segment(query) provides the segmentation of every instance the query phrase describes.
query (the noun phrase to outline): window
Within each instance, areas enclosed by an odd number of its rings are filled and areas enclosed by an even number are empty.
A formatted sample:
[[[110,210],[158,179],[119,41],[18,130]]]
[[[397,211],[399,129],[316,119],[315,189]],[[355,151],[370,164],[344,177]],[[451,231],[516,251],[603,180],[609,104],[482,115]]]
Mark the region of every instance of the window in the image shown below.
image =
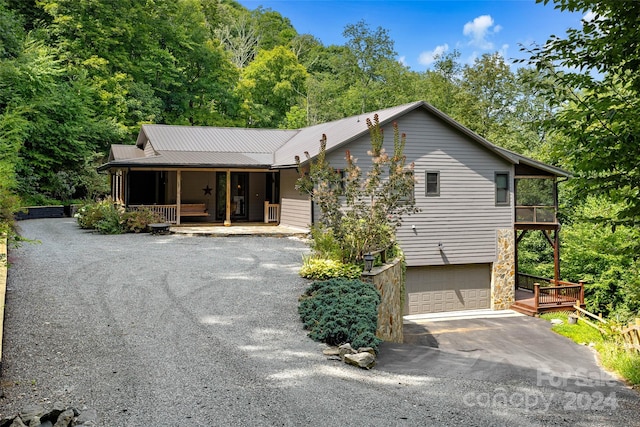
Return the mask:
[[[426,171],[425,176],[425,196],[440,196],[440,173],[437,171]]]
[[[496,205],[510,205],[509,190],[509,172],[495,172],[495,193],[496,191],[495,199]]]

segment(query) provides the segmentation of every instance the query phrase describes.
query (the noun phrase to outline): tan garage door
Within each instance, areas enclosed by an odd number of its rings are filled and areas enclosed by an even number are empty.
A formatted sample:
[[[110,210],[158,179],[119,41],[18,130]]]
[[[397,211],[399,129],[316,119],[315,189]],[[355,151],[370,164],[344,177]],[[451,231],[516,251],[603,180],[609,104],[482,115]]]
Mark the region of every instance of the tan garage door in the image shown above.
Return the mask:
[[[452,311],[490,308],[490,298],[491,264],[472,264],[468,265],[422,267],[411,267],[407,269],[406,284],[405,314],[420,314]]]

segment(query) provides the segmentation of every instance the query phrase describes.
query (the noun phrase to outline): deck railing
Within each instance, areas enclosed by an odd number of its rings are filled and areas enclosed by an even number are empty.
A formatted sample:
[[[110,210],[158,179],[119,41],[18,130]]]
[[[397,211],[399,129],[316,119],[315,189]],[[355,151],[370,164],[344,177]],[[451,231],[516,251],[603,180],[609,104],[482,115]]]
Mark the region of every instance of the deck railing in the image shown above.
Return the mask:
[[[536,276],[519,272],[517,275],[517,279],[516,286],[521,289],[529,290],[529,291],[533,292],[534,288],[534,283],[539,283],[541,287],[555,286],[557,282],[553,279]],[[578,285],[580,282],[577,284],[572,282],[562,281],[558,281],[556,285],[562,285],[567,286]]]
[[[264,201],[264,222],[267,223],[274,222],[278,223],[280,214],[280,204],[272,204],[268,201]]]
[[[539,223],[552,224],[557,222],[556,217],[556,208],[553,206],[516,206],[515,209],[516,223]]]
[[[536,311],[540,308],[547,308],[557,306],[572,306],[573,304],[577,304],[581,306],[584,304],[584,284],[582,281],[577,284],[542,287],[541,287],[539,283],[534,283],[534,306]]]
[[[131,205],[126,208],[133,211],[137,210],[146,209],[151,211],[157,214],[162,217],[165,222],[175,224],[177,221],[177,205],[173,204],[174,205]]]

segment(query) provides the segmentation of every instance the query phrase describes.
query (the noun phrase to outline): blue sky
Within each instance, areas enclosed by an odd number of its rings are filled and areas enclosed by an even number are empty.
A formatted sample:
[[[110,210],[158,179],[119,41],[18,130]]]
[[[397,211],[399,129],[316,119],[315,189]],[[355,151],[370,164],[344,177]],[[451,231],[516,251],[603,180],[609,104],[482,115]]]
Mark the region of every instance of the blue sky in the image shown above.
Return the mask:
[[[394,42],[398,60],[416,71],[424,71],[432,65],[434,54],[456,50],[461,51],[461,62],[468,63],[485,53],[500,52],[507,61],[525,56],[520,50],[520,44],[528,46],[534,42],[543,44],[551,34],[564,35],[569,27],[579,28],[582,15],[554,10],[553,4],[538,4],[533,0],[500,0],[496,1],[466,0],[407,0],[403,1],[361,0],[334,1],[330,0],[238,0],[247,9],[254,9],[260,6],[271,9],[290,19],[297,32],[313,34],[326,45],[335,44],[341,45],[346,42],[342,35],[345,25],[365,20],[373,30],[379,26],[388,30]]]

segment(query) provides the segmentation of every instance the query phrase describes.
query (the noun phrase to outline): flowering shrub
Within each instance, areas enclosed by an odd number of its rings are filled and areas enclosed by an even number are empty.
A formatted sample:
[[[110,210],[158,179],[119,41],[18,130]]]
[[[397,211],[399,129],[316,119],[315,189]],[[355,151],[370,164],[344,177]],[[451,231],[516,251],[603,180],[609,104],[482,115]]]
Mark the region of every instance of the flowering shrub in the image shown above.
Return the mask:
[[[148,209],[143,209],[127,212],[121,207],[117,207],[110,198],[100,201],[86,204],[79,208],[75,216],[80,227],[84,229],[94,229],[103,234],[118,234],[128,232],[145,232],[149,230],[148,225],[161,220],[159,216]]]
[[[330,166],[326,158],[326,135],[322,138],[319,153],[314,161],[309,162],[307,174],[307,165],[302,165],[299,158],[296,159],[300,176],[296,184],[298,190],[311,196],[321,213],[319,223],[314,231],[312,247],[320,248],[326,253],[338,254],[344,263],[360,262],[364,253],[385,249],[395,243],[396,228],[401,224],[402,216],[417,212],[413,195],[414,185],[413,164],[406,165],[406,158],[403,154],[406,138],[406,134],[400,134],[396,123],[393,124],[394,134],[393,150],[390,155],[383,147],[383,132],[376,114],[373,121],[367,119],[371,140],[371,164],[365,175],[348,150],[346,154],[347,166],[343,176]],[[335,246],[326,251],[327,244]]]

